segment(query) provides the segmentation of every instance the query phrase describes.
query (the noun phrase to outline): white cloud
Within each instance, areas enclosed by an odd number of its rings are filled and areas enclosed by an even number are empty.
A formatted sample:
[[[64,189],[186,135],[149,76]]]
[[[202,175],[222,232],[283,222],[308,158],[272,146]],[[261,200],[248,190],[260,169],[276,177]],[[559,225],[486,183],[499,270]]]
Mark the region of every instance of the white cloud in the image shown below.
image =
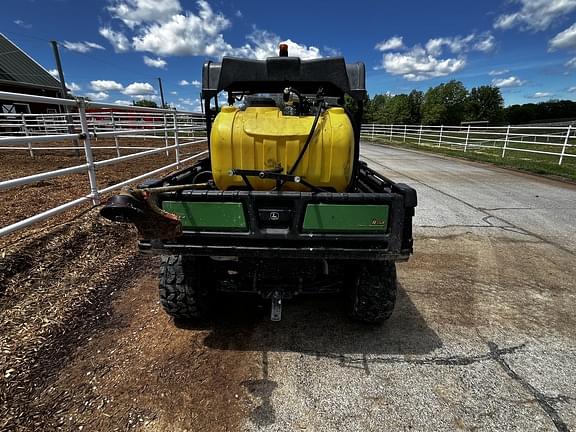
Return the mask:
[[[283,40],[277,35],[269,31],[255,29],[247,38],[250,43],[236,49],[232,48],[229,54],[245,57],[250,57],[258,59],[264,59],[278,55],[278,48],[281,43],[287,44],[289,56],[299,57],[302,59],[314,59],[323,57],[320,49],[314,46],[308,46],[295,42],[290,39]]]
[[[506,30],[514,27],[518,27],[523,30],[527,30],[540,31],[545,30],[558,18],[564,17],[568,14],[576,9],[576,0],[513,0],[514,3],[519,3],[522,7],[515,12],[508,14],[501,15],[494,21],[494,27],[499,29]]]
[[[231,50],[231,46],[224,41],[221,31],[230,26],[230,21],[221,14],[215,13],[205,0],[198,0],[199,11],[197,16],[192,13],[171,15],[166,21],[160,21],[144,26],[139,34],[133,38],[133,48],[138,51],[145,51],[152,52],[158,55],[175,55],[218,56]]]
[[[159,57],[155,59],[151,58],[147,56],[143,56],[144,63],[148,66],[156,68],[164,69],[166,66],[167,62]]]
[[[159,99],[160,98],[156,95],[151,95],[146,94],[142,95],[132,95],[133,98],[139,100],[145,100],[158,101]]]
[[[566,63],[565,64],[566,67],[571,68],[576,68],[576,57],[574,57]]]
[[[64,47],[69,50],[81,53],[86,53],[94,49],[104,50],[105,48],[98,44],[93,42],[83,41],[85,42],[74,42],[64,41],[63,44]]]
[[[552,51],[560,49],[572,49],[576,48],[576,23],[570,27],[559,33],[555,36],[549,41],[549,50]]]
[[[515,87],[519,87],[525,84],[527,82],[514,76],[509,76],[511,77],[499,79],[495,79],[492,81],[492,85],[496,87],[503,88]]]
[[[401,36],[394,36],[390,38],[382,41],[377,44],[376,43],[375,49],[382,51],[396,50],[404,47],[403,41],[403,37]]]
[[[170,94],[173,95],[178,95],[178,92],[176,91],[171,91]]]
[[[236,17],[241,18],[243,17],[243,13],[239,10],[237,10],[235,14]]]
[[[453,58],[439,59],[429,54],[422,47],[416,46],[406,53],[389,53],[384,55],[381,68],[383,68],[389,73],[395,75],[401,75],[406,79],[412,81],[420,81],[436,77],[446,76],[457,72],[463,69],[467,60],[460,58]]]
[[[179,81],[178,85],[183,86],[190,86],[199,87],[201,86],[201,82],[197,80],[194,80],[190,82],[186,80],[183,80]]]
[[[25,22],[22,20],[18,19],[13,21],[14,23],[15,24],[26,29],[28,29],[32,28],[32,25]]]
[[[86,96],[92,100],[99,101],[101,101],[107,99],[109,95],[105,92],[100,91],[102,92],[92,93],[86,93]]]
[[[90,82],[91,88],[96,91],[121,91],[124,87],[119,83],[115,81],[111,80],[95,80]]]
[[[567,91],[571,93],[572,93],[576,92],[576,86],[575,86],[568,88],[568,90]]]
[[[172,16],[182,10],[179,0],[115,0],[113,4],[107,7],[108,11],[116,18],[122,20],[128,27],[132,29],[137,25],[148,22],[157,21],[161,22],[169,20]]]
[[[129,95],[137,96],[142,95],[151,95],[155,94],[154,88],[150,83],[135,82],[128,85],[123,91],[124,94]]]
[[[121,32],[117,32],[113,30],[109,27],[103,27],[99,29],[100,35],[107,39],[113,47],[115,51],[119,53],[128,51],[130,48],[130,43],[127,37]]]
[[[553,93],[545,92],[537,92],[530,96],[529,97],[529,98],[540,99],[549,97],[553,95]]]
[[[231,21],[221,13],[215,12],[206,0],[197,0],[197,12],[184,11],[178,0],[116,0],[107,9],[114,17],[120,19],[132,30],[131,42],[129,37],[108,27],[100,28],[100,34],[109,40],[118,52],[132,50],[152,53],[158,56],[183,55],[216,57],[231,55],[261,59],[278,55],[278,45],[283,42],[289,45],[289,55],[307,59],[319,58],[324,55],[318,47],[304,45],[289,39],[283,40],[276,34],[256,29],[247,37],[248,43],[235,48],[225,40],[222,32],[231,26]],[[338,51],[330,47],[323,50],[329,55],[335,55]]]
[[[77,92],[81,90],[81,86],[73,82],[71,82],[67,84],[67,88],[71,91],[73,92]]]
[[[115,99],[114,104],[121,105],[125,105],[127,106],[132,105],[132,101],[126,100],[116,100]]]
[[[58,71],[57,69],[49,69],[48,71],[51,76],[58,80],[59,80],[59,76]]]
[[[501,70],[493,70],[489,72],[489,75],[492,76],[498,76],[506,74],[510,72],[508,69],[503,69]]]
[[[401,75],[406,79],[412,81],[420,81],[433,78],[451,75],[463,69],[467,63],[466,53],[473,51],[487,52],[493,49],[495,45],[495,38],[489,33],[477,34],[473,33],[466,36],[442,37],[429,39],[424,47],[416,45],[406,51],[384,53],[380,66],[375,69],[384,69],[392,75]],[[395,37],[376,45],[375,49],[383,51],[390,50],[392,45],[404,47],[400,36]],[[448,51],[456,56],[443,56],[444,51]]]

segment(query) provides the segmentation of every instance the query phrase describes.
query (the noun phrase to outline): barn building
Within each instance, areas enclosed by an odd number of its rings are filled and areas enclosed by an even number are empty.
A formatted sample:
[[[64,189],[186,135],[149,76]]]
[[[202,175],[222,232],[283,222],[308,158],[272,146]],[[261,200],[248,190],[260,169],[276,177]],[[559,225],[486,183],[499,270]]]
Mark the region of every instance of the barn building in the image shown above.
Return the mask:
[[[52,97],[62,97],[60,82],[56,79],[45,69],[4,35],[0,32],[0,91]],[[36,113],[41,114],[62,112],[61,106],[33,103],[27,103],[0,99],[0,113]]]

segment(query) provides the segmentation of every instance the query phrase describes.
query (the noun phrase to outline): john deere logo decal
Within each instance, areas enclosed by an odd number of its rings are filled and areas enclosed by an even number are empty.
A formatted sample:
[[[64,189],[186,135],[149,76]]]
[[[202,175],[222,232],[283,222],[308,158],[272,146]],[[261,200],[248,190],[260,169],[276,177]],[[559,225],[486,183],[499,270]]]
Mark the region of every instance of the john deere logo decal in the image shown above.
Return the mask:
[[[279,213],[277,212],[270,212],[270,213],[269,217],[271,221],[278,221],[280,217]]]

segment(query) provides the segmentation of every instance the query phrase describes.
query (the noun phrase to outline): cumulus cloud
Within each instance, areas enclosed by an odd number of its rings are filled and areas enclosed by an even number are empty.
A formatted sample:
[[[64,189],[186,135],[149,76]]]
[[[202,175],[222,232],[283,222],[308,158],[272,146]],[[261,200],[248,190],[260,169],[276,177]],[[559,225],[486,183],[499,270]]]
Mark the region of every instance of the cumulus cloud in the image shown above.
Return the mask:
[[[126,95],[131,95],[135,96],[144,95],[151,95],[155,94],[154,88],[150,83],[135,82],[128,85],[122,92]]]
[[[183,80],[179,81],[178,85],[183,86],[191,85],[190,84],[190,82],[186,80]]]
[[[303,59],[314,59],[324,57],[320,49],[314,46],[308,46],[295,42],[290,39],[283,40],[277,35],[271,32],[263,30],[255,29],[246,39],[251,42],[237,49],[232,48],[230,54],[261,59],[278,55],[278,46],[282,43],[287,44],[289,56],[299,57]],[[331,49],[329,51],[335,51]]]
[[[571,93],[572,93],[576,92],[576,86],[575,86],[568,88],[568,90],[567,91]]]
[[[231,21],[221,13],[215,12],[206,0],[197,0],[197,12],[184,11],[178,0],[116,0],[107,8],[113,17],[120,20],[130,28],[132,35],[128,36],[109,27],[100,27],[100,34],[108,40],[117,52],[124,52],[132,49],[136,51],[153,53],[157,56],[183,55],[217,57],[232,55],[261,59],[278,55],[278,44],[283,43],[289,44],[289,55],[309,59],[317,58],[327,55],[337,55],[338,51],[331,48],[320,49],[314,46],[307,46],[289,39],[284,40],[274,33],[256,29],[247,37],[248,43],[235,48],[224,39],[223,32],[231,26]]]
[[[59,80],[59,76],[58,71],[57,69],[49,69],[48,72],[51,76],[58,80]]]
[[[576,68],[576,57],[574,57],[566,63],[565,64],[566,67],[571,68]]]
[[[83,42],[74,42],[64,41],[63,44],[64,47],[69,50],[81,53],[86,53],[95,49],[104,50],[105,48],[97,43],[85,41]]]
[[[115,81],[111,80],[95,80],[90,82],[91,88],[96,91],[121,91],[124,87],[119,83]]]
[[[382,41],[377,44],[376,43],[375,49],[382,51],[396,50],[404,47],[403,38],[404,37],[398,36],[394,36],[390,38]]]
[[[231,47],[224,39],[221,32],[230,26],[230,21],[219,13],[214,13],[207,1],[202,0],[198,2],[199,11],[197,16],[193,13],[172,15],[164,21],[159,21],[143,26],[139,34],[133,38],[133,48],[138,51],[146,51],[155,53],[159,55],[174,55],[217,56],[229,51]]]
[[[154,59],[147,56],[143,56],[144,63],[148,66],[156,68],[164,69],[166,66],[167,62],[163,59],[159,58]]]
[[[67,84],[67,88],[71,91],[73,92],[77,92],[81,90],[81,86],[73,82],[71,82]]]
[[[492,85],[501,88],[518,87],[522,86],[527,82],[514,76],[509,76],[511,77],[499,79],[495,79],[492,81]]]
[[[576,48],[576,23],[570,27],[559,33],[555,36],[549,41],[549,50],[554,51],[560,49],[572,49]]]
[[[128,51],[131,45],[128,39],[122,32],[118,32],[113,30],[109,27],[103,27],[99,29],[100,35],[107,39],[113,47],[115,51],[119,53]]]
[[[489,33],[478,34],[473,33],[467,36],[443,37],[429,39],[424,46],[416,45],[406,51],[384,53],[382,63],[375,69],[384,69],[389,73],[395,75],[401,75],[406,79],[412,81],[420,81],[432,78],[450,75],[462,70],[466,64],[466,53],[473,51],[487,52],[494,48],[495,38]],[[374,48],[382,50],[393,38],[379,44]],[[457,56],[444,56],[445,51]]]
[[[110,96],[105,92],[101,92],[93,93],[88,92],[90,93],[86,93],[86,96],[92,100],[99,101],[101,101],[106,99]]]
[[[129,106],[132,105],[132,101],[126,100],[116,100],[115,99],[114,104],[121,105]]]
[[[492,76],[498,76],[506,74],[510,72],[508,69],[503,69],[501,70],[493,70],[489,72],[489,75]]]
[[[522,30],[540,31],[545,30],[557,19],[565,16],[576,9],[576,0],[513,0],[513,2],[520,5],[520,9],[512,13],[498,16],[494,23],[494,28],[505,30],[518,27]]]
[[[112,16],[123,21],[129,28],[133,29],[134,27],[143,23],[155,21],[167,21],[175,14],[183,10],[178,0],[117,0],[107,7]]]

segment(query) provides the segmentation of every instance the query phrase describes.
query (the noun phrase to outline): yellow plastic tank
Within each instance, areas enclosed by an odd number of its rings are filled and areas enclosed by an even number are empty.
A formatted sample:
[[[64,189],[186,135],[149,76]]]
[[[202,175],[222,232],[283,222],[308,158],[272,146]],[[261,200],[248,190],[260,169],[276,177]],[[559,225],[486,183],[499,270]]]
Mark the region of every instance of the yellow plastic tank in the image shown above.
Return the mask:
[[[213,123],[210,138],[212,173],[217,187],[222,190],[238,189],[246,186],[241,176],[230,176],[230,169],[263,170],[272,170],[281,166],[283,173],[287,173],[294,164],[307,138],[314,120],[314,116],[284,116],[278,107],[251,107],[241,110],[235,107],[223,107]],[[294,175],[300,176],[313,185],[322,188],[329,188],[339,192],[345,191],[351,179],[354,160],[354,136],[352,123],[342,107],[328,108],[321,114],[314,136]],[[249,177],[250,182],[255,190],[272,190],[275,186],[274,180]],[[310,190],[304,185],[288,182],[282,190]]]

